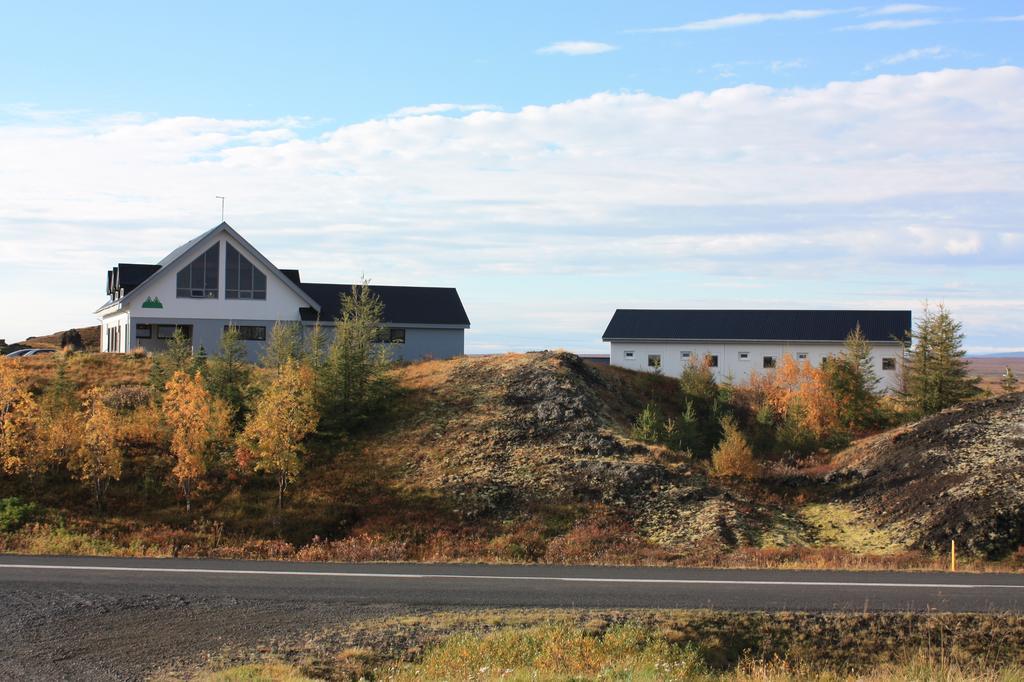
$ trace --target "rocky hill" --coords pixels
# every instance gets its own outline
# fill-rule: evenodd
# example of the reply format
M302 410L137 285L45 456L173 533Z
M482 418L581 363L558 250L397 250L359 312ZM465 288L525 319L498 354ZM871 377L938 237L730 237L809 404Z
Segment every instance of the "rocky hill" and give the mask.
M866 440L838 456L842 466L830 479L842 482L846 495L903 545L934 551L946 551L952 539L968 552L999 558L1024 544L1024 393L1016 393L967 404L944 412L904 428Z
M410 392L405 416L387 434L377 434L367 446L378 451L384 442L388 461L403 461L403 484L447 497L462 518L519 518L533 509L559 507L579 512L595 504L627 517L646 539L676 547L751 544L772 513L753 501L708 481L704 467L656 446L649 446L628 438L629 420L652 398L672 405L674 381L608 368L596 368L565 352L547 352L416 364L402 370L402 385Z

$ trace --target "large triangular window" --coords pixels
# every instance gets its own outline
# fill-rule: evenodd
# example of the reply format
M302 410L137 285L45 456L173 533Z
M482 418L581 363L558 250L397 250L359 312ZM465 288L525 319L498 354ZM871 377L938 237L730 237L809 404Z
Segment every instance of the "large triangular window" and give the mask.
M188 265L177 273L177 282L176 286L178 298L218 298L219 248L219 241Z
M227 299L243 299L266 300L267 276L259 270L230 244L226 244L226 278L225 291Z

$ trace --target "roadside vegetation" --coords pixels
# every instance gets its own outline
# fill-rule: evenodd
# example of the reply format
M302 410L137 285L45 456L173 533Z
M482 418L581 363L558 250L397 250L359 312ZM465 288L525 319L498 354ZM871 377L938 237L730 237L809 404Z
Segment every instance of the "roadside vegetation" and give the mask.
M867 358L871 349L857 330L843 352L817 368L785 356L774 370L743 384L719 381L699 358L677 378L587 366L574 356L558 352L394 364L381 343L380 304L361 286L345 297L336 335L318 329L304 339L295 325L275 325L260 364L247 363L244 343L231 328L210 355L177 336L160 355L68 354L0 363L0 551L354 561L474 561L733 566L935 569L945 566L942 528L914 537L863 503L873 493L849 487L866 446L896 427L979 393L965 368L959 326L940 306L921 319L904 370L904 393L881 397ZM994 544L963 544L962 568L1024 565L1011 537ZM1003 508L990 512L1002 528Z
M507 611L503 612L425 614L356 624L345 631L320 633L297 648L281 642L267 658L238 665L215 665L199 679L214 681L245 680L367 679L372 680L685 680L728 681L863 680L1024 680L1019 617L991 615L861 614L755 614L672 611L619 612ZM225 653L228 661L246 653Z

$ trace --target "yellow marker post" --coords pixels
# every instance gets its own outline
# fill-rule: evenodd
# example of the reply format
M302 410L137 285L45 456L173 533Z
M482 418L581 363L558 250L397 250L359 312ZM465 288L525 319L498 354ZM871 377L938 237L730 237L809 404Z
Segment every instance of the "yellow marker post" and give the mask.
M950 568L951 572L956 572L956 551L955 540L951 540Z

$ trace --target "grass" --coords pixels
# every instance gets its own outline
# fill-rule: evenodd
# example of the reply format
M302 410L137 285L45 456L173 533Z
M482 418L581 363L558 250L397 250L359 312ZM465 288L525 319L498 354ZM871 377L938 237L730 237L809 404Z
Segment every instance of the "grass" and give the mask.
M652 611L603 614L551 611L504 611L496 612L421 614L354 626L376 645L376 650L329 640L334 648L319 653L334 666L310 661L308 645L301 650L302 666L278 660L221 669L200 680L306 680L308 675L339 679L366 679L405 682L425 680L522 681L617 680L688 680L714 682L867 681L897 680L996 681L1024 680L1020 648L1021 624L1014 617L905 614L854 615L764 614Z
M295 667L282 662L268 662L238 666L205 674L198 679L202 682L312 682L313 678L305 676Z
M805 505L798 511L799 515L815 532L817 545L838 547L856 553L889 554L901 551L903 547L886 531L878 528L864 519L862 514L851 504L839 503L814 503Z

